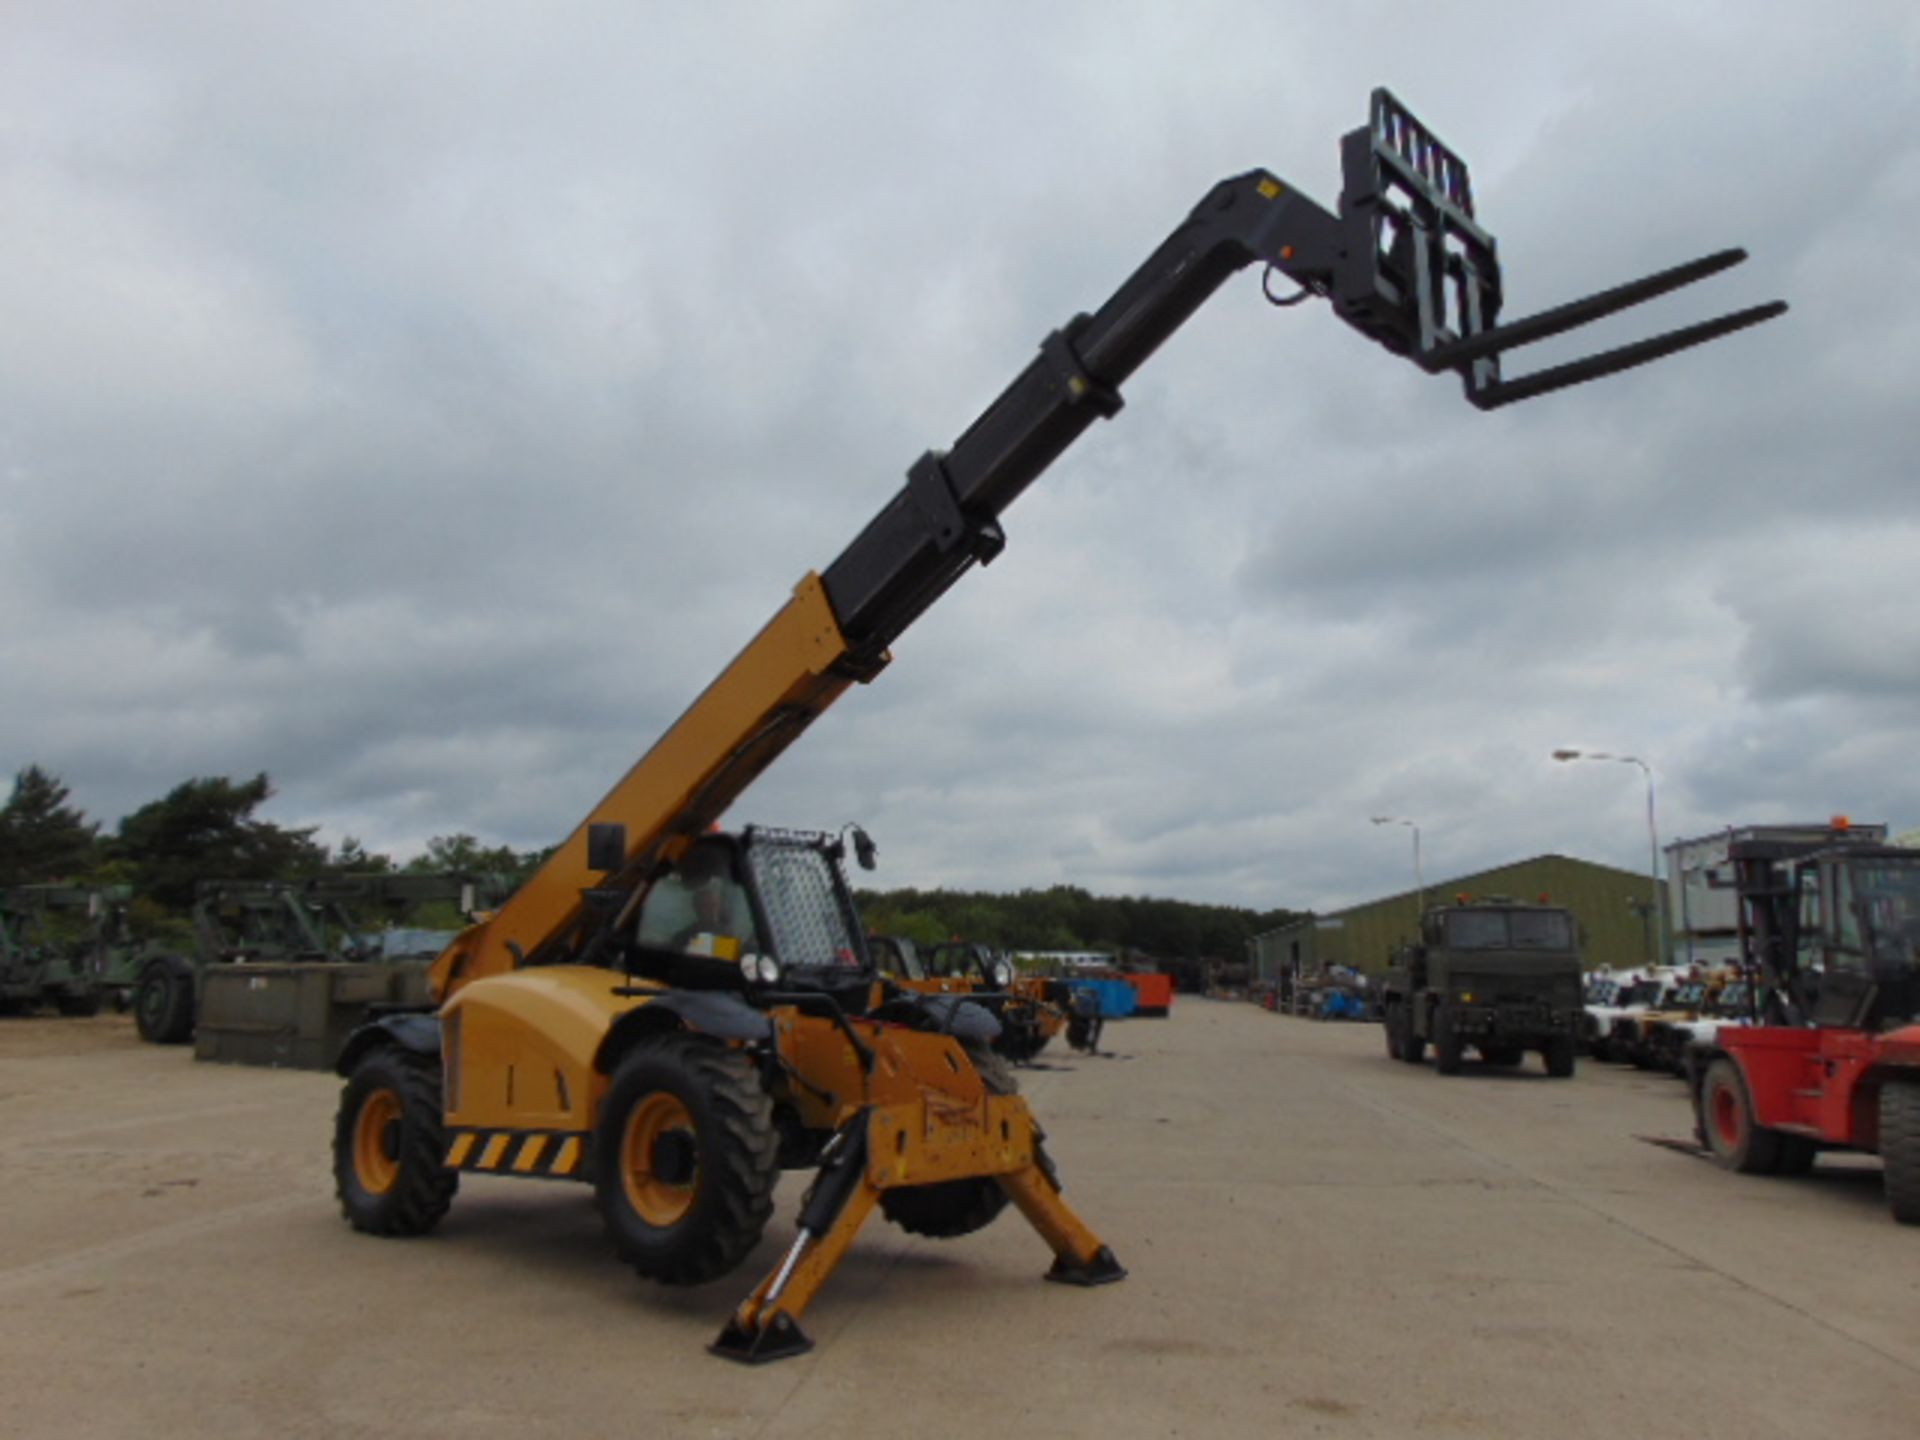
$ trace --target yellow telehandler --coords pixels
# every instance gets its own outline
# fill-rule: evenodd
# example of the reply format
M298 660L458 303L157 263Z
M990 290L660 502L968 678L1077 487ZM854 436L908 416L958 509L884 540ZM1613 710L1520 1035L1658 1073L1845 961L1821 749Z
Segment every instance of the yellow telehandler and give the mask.
M783 1166L817 1170L780 1261L735 1310L712 1348L731 1359L762 1361L807 1350L801 1314L875 1208L916 1234L963 1236L1013 1204L1054 1252L1049 1278L1089 1286L1125 1275L1110 1249L1067 1207L1034 1118L990 1053L996 1019L965 995L917 995L880 984L841 867L847 837L869 858L865 835L711 829L748 784L853 684L871 681L888 664L890 643L965 573L1003 549L999 514L1091 425L1120 411L1119 386L1234 273L1258 261L1276 305L1323 297L1350 326L1430 373L1457 373L1473 406L1488 410L1626 369L1773 317L1784 305L1763 305L1513 380L1501 377L1500 354L1700 279L1745 258L1730 250L1507 326L1498 324L1502 280L1493 238L1477 221L1466 166L1383 89L1366 125L1346 137L1337 214L1261 169L1219 183L1098 311L1071 319L947 451L924 454L899 490L824 572L803 577L790 599L499 911L460 934L431 967L435 1009L384 1015L351 1037L337 1065L346 1080L333 1137L337 1191L349 1222L378 1236L420 1235L442 1218L465 1171L590 1183L617 1247L642 1274L670 1285L707 1281L733 1270L760 1240Z

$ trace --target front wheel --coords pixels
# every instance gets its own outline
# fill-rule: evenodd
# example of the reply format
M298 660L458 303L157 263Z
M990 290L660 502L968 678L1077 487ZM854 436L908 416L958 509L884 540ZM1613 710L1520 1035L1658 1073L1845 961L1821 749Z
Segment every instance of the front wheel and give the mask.
M447 1212L458 1184L458 1174L444 1165L447 1148L441 1105L441 1070L437 1060L386 1044L367 1052L349 1075L337 1113L334 1146L335 1189L347 1220L359 1231L390 1237L416 1236L429 1232Z
M1388 1005L1383 1025L1387 1055L1391 1059L1400 1060L1403 1053L1401 1033L1400 1005Z
M1920 1224L1920 1079L1897 1079L1883 1084L1880 1097L1880 1141L1885 1173L1885 1190L1894 1218L1902 1224Z
M1779 1170L1781 1158L1780 1136L1757 1123L1747 1087L1737 1064L1729 1057L1716 1058L1707 1069L1698 1101L1702 1135L1716 1162L1726 1169L1749 1174L1769 1174Z
M1459 1073L1462 1063L1464 1044L1451 1014L1443 1008L1436 1017L1434 1044L1437 1071L1443 1075L1454 1075Z
M779 1138L771 1102L747 1056L710 1039L677 1032L648 1039L629 1052L616 1069L595 1133L596 1191L601 1215L622 1257L644 1276L667 1284L694 1285L732 1272L758 1242L773 1209L773 1191L779 1176Z
M1543 1058L1547 1074L1554 1078L1570 1078L1575 1074L1576 1058L1576 1041L1571 1034L1551 1036L1543 1050Z

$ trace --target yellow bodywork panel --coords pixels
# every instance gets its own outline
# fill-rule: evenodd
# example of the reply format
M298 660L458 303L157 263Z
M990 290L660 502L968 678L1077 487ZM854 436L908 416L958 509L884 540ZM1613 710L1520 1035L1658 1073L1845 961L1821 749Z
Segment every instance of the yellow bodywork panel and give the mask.
M848 651L818 576L810 573L797 587L792 598L660 738L500 910L462 932L435 961L428 976L435 996L445 1001L467 982L515 970L518 960L566 929L580 910L582 890L603 878L587 866L589 827L618 822L627 828L629 862L657 845L669 861L719 815L746 784L853 682L835 668Z
M446 1071L446 1122L449 1128L587 1131L608 1083L594 1068L594 1058L614 1021L646 1000L627 991L650 987L619 972L592 967L552 966L478 980L463 986L441 1011Z

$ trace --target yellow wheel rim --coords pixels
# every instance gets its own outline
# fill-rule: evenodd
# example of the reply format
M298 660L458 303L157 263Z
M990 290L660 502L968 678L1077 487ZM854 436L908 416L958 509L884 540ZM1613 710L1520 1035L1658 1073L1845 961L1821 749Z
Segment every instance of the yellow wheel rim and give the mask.
M619 1164L626 1197L633 1210L648 1224L662 1228L678 1222L690 1211L697 1190L698 1164L695 1158L690 1176L682 1182L663 1177L655 1172L657 1148L662 1139L679 1134L690 1147L693 1140L693 1122L688 1109L675 1097L662 1091L645 1096L630 1110L623 1132Z
M363 1189L370 1194L381 1195L390 1190L398 1178L400 1167L397 1155L390 1155L387 1138L389 1127L397 1127L403 1115L399 1096L389 1088L371 1093L362 1104L356 1120L354 1136L354 1163L356 1178Z

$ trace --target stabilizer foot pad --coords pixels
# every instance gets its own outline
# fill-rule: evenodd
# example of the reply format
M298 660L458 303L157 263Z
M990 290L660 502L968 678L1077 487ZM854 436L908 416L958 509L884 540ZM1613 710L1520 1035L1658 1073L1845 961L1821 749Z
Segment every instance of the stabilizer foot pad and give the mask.
M1056 1257L1054 1264L1044 1278L1050 1281L1087 1287L1113 1283L1125 1278L1128 1272L1122 1267L1108 1247L1102 1245L1087 1264L1071 1263L1063 1257Z
M737 1319L730 1320L717 1339L708 1347L711 1353L745 1364L761 1364L806 1353L815 1346L790 1316L777 1312L769 1323L753 1331L743 1328Z

